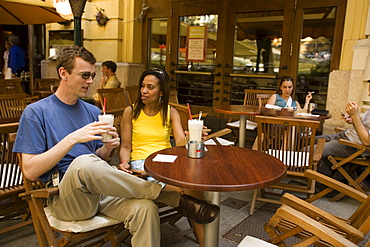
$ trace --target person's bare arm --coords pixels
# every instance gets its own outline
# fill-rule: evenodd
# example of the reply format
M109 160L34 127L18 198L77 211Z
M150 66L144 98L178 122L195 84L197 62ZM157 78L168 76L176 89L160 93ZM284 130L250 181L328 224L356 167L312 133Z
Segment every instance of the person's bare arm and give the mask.
M266 104L275 105L276 99L276 94L272 94L274 95L271 95Z
M25 176L29 179L33 181L39 177L53 168L72 148L75 144L80 143L101 139L100 134L105 132L112 127L107 124L95 122L87 125L71 133L64 138L57 144L46 152L39 154L28 154L22 153L22 157L23 171Z
M125 108L121 122L121 134L120 132L121 138L120 159L120 164L118 168L123 171L130 173L132 172L128 170L131 166L127 163L130 161L132 145L132 108L133 107L129 106Z
M369 132L363 124L360 116L358 110L358 106L356 102L350 102L347 104L346 111L351 117L352 123L363 145L368 146L370 145L370 139Z
M182 146L186 144L186 137L184 133L184 131L181 124L181 119L179 114L175 108L173 107L171 107L170 113L171 121L173 132L174 137L176 145L177 146Z

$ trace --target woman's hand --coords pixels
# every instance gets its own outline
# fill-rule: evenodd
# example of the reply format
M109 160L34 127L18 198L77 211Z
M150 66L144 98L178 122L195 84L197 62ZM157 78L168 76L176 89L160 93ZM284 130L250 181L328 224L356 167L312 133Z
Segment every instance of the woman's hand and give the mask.
M308 92L308 94L306 96L306 101L304 102L309 103L312 98L312 94L315 92Z
M207 136L208 136L208 133L204 131L202 131L202 140L205 141ZM190 141L189 140L189 133L188 131L184 131L186 142ZM203 126L203 129L209 129L205 126Z
M131 167L127 160L123 160L121 164L119 164L118 169L128 173L131 174L132 174L132 171L129 170Z

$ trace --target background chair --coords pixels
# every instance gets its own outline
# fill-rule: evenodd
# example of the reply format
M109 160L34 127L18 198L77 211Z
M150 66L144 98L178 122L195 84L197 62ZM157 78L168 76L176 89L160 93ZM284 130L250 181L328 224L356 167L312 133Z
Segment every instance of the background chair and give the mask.
M269 187L271 189L276 189L286 191L291 191L303 193L308 197L314 194L315 188L315 181L304 176L304 172L309 169L316 170L318 162L321 158L325 140L321 138L315 148L315 140L316 130L320 125L320 121L312 121L300 119L271 117L263 116L256 116L255 120L258 124L258 136L253 148L265 153L272 155L279 159L286 165L287 171L287 179ZM267 198L267 195L280 196L282 195L273 191L266 192L265 189L260 189L261 194L258 198L258 190L255 190L253 196L251 204L250 213L252 215L254 211L256 201L262 201L272 203L280 203L279 200Z
M123 112L124 110L128 105L125 99L124 90L125 89L119 88L114 88L112 89L99 89L97 90L101 106L103 107L104 103L104 98L106 98L106 113L113 114L117 117L122 117Z
M55 92L59 84L59 81L61 81L57 78L46 78L42 79L35 79L34 82L34 95L38 96L41 98L47 97Z
M18 165L18 161L15 153L12 152L13 146L15 139L15 133L18 128L18 123L12 123L8 124L0 124L0 217L1 220L9 220L20 217L25 221L0 229L0 234L13 230L32 223L27 203L19 198L17 194L24 192L25 190L23 181L21 171Z
M231 133L231 130L226 128L222 130L215 132L211 134L206 137L206 141L208 141L207 145L221 145L221 143L225 145L233 145L234 143L219 137ZM181 124L184 131L188 131L188 121L190 117L189 116L188 108L185 106L173 103L168 103L177 110L180 116L181 120ZM192 115L193 118L197 118L199 114L194 114L196 115ZM207 114L203 114L202 116L206 115Z
M126 95L127 93L128 104L131 105L134 103L139 95L139 90L138 86L126 86L125 89Z
M179 102L177 94L177 90L173 89L170 90L169 102L177 104L179 104Z
M26 106L26 95L25 93L21 93L19 94L0 94L0 117L3 118L19 118L21 115Z
M287 244L286 240L293 236L303 240L296 246L306 246L313 244L316 246L355 246L364 239L365 234L370 230L370 197L362 193L357 190L338 181L312 170L307 170L304 175L310 179L314 180L328 186L328 188L305 201L293 195L286 193L281 200L283 204L276 212L272 218L264 226L265 230L271 238L269 241L276 244ZM327 212L310 203L320 198L334 189L351 197L360 203L359 207L351 216L345 219Z
M249 89L245 89L244 92L244 100L243 105L258 106L262 107L266 105L267 101L272 94L276 93L276 91L266 90ZM257 124L254 120L254 116L247 116L246 125L246 130L252 131L256 129L257 128ZM227 124L227 128L229 128L236 131L236 133L239 133L240 121L232 121L233 117L232 116ZM235 134L234 135L235 142L238 142L239 135ZM250 141L254 141L254 138L245 138Z
M17 94L24 93L24 92L21 85L21 79L0 79L0 94Z

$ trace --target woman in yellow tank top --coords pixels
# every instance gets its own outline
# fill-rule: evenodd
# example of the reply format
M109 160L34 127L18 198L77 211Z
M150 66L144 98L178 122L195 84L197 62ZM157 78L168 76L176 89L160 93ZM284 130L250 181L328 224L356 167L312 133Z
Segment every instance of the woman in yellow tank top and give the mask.
M176 146L185 145L186 141L186 137L181 125L181 120L177 110L172 107L168 104L170 92L170 80L168 74L163 70L156 68L152 68L142 73L140 79L139 92L139 96L133 105L125 108L121 123L121 136L120 161L119 169L124 171L130 173L130 168L144 170L144 161L150 154L163 149L171 147L170 138L170 134L172 130L176 144ZM203 199L203 192L195 191L191 191L162 183L163 189L181 191L198 198ZM203 246L204 226L191 222L200 246Z

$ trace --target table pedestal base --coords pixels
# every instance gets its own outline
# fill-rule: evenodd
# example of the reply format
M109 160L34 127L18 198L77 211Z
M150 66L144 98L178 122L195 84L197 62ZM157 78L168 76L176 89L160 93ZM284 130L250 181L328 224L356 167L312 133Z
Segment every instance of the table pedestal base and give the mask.
M220 216L218 216L214 221L208 224L205 224L205 228L204 245L206 247L217 247L219 243L219 232L220 220ZM219 206L220 206L221 193L219 192L205 192L205 199Z

